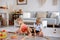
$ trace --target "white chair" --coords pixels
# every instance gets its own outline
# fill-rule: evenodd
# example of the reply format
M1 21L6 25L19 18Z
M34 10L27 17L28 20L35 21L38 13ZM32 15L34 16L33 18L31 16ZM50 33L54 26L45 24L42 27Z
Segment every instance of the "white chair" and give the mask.
M42 18L42 21L46 20L48 25L53 25L53 29L54 28L56 23L56 19L50 18Z
M43 20L42 23L43 28L46 28L47 26L47 21L45 20Z

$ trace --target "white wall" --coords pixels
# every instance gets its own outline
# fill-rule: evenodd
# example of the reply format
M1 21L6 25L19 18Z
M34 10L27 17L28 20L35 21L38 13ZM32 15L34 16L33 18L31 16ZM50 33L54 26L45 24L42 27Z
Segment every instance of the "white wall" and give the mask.
M42 6L40 5L39 0L26 0L28 1L27 4L28 5L17 5L17 1L16 3L17 0L0 0L0 5L2 5L6 4L8 6L9 10L13 9L18 10L19 9L23 9L25 11L59 11L59 2L58 5L54 6L52 4L52 0L47 0L45 4ZM58 1L59 1L60 0L58 0Z
M60 0L59 0L58 5L59 3L58 7L59 13L60 11Z

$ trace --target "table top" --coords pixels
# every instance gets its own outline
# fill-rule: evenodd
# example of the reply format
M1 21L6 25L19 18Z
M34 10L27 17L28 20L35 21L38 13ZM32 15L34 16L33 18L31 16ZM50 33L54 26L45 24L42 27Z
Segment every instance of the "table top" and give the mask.
M37 36L33 37L25 35L20 35L12 33L8 33L6 40L60 40L60 38L58 37L39 37ZM13 35L17 35L17 39L11 39L12 34Z
M7 38L4 40L47 40L47 38L41 37L36 37L24 35L22 35L11 33L7 33ZM10 37L14 35L18 36L17 37L16 39L13 39Z
M60 28L48 28L42 28L42 30L44 34L44 36L56 37L60 37ZM8 32L16 32L18 28L19 27L15 27L14 26L10 27L6 27L0 28L0 31L5 30ZM56 34L55 32L54 34L55 30L56 29Z

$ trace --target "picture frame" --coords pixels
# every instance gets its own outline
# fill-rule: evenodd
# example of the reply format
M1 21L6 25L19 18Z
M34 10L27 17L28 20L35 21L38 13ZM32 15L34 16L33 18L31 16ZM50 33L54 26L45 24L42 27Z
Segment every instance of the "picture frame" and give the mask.
M40 2L41 6L45 4L46 2L46 0L40 0Z
M58 0L52 0L52 4L55 5L59 4L58 3Z
M17 0L17 5L26 5L27 4L27 0Z

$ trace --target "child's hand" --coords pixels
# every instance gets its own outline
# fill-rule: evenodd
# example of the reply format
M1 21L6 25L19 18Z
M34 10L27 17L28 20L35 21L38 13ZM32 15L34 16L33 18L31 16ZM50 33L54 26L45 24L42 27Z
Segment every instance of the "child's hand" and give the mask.
M31 32L28 36L32 36Z
M18 30L14 33L18 33L19 30Z

